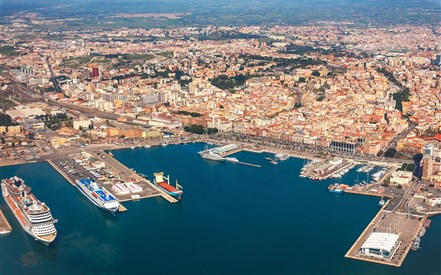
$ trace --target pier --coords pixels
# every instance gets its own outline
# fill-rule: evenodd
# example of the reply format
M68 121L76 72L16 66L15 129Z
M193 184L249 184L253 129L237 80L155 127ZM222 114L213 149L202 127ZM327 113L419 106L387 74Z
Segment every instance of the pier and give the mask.
M4 215L4 214L0 209L0 234L6 234L12 232L12 228Z
M47 160L48 163L61 175L73 186L75 186L76 185L73 179L66 174L61 168L52 161L51 160Z
M171 203L175 203L179 201L178 200L163 191L155 185L150 182L150 181L145 179L138 174L134 172L117 160L110 155L103 151L99 152L107 157L105 159L101 158L100 159L112 167L116 170L121 172L126 175L130 178L134 178L135 179L139 182L145 183L149 188L154 190L156 194L148 194L147 196L143 196L138 199L145 198L147 198L157 196L159 195ZM123 201L128 201L133 200L132 198L127 198ZM99 157L95 155L95 157L99 158Z
M381 209L362 233L346 254L345 257L357 260L365 261L397 267L400 267L404 261L409 251L414 239L416 238L426 219L426 216L409 215L405 213L396 213L385 210L387 203L386 203L382 210ZM373 232L382 233L390 233L397 234L399 237L395 248L390 258L367 255L360 253L361 247ZM394 228L390 228L392 224Z
M254 167L260 168L263 166L259 165L250 163L238 161L237 163L240 164L249 166Z

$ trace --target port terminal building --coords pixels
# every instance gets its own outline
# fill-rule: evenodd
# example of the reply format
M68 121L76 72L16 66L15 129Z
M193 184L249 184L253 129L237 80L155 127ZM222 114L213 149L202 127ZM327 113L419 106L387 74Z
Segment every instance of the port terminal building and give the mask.
M387 260L392 258L396 251L400 243L399 240L399 235L397 234L381 232L373 232L362 245L359 251L360 255L377 257L382 258Z
M230 144L223 146L212 149L213 152L220 155L223 155L234 150L238 149L238 146L235 144Z

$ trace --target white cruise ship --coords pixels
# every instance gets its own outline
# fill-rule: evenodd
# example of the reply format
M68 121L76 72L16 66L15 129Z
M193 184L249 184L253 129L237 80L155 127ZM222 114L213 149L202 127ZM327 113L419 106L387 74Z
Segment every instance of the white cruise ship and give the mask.
M76 186L85 196L87 198L94 204L98 207L114 214L118 210L119 206L119 202L117 198L111 193L104 188L103 187L99 187L97 183L88 178L83 178L85 179L76 180Z
M23 229L36 240L48 246L54 241L57 235L57 231L54 225L57 221L57 220L53 218L49 207L44 202L40 202L31 192L31 188L25 185L24 181L20 178L15 176L8 179L4 179L1 181L2 195L4 199Z

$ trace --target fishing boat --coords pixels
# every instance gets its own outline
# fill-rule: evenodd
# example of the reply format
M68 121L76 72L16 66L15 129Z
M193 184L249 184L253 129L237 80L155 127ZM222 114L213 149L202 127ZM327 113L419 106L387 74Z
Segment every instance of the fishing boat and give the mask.
M159 188L166 193L176 198L177 199L181 199L183 192L183 188L180 184L179 186L177 179L175 186L170 185L170 183L169 176L165 177L163 172L155 172L154 175L153 183Z

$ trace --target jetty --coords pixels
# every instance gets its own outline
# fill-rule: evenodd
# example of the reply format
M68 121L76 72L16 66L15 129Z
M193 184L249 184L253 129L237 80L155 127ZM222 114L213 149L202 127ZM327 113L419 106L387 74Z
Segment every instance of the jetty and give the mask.
M127 207L126 209L120 202L119 204L118 211L121 212L126 212L127 211Z
M249 166L254 167L260 168L263 166L256 164L255 164L244 162L239 161L236 163Z
M75 181L70 177L57 165L51 160L47 160L48 163L62 176L73 186L76 186Z
M12 232L12 228L4 215L4 214L0 209L0 234L6 234Z

